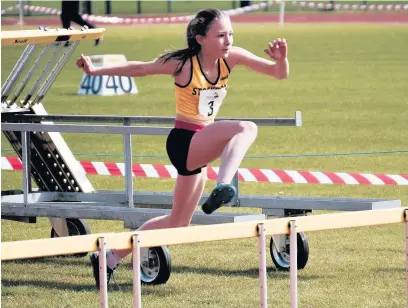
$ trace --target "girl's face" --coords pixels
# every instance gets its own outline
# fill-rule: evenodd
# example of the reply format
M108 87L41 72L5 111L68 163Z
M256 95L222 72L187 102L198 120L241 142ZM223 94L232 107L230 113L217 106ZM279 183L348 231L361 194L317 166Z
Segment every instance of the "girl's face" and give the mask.
M230 20L227 16L223 16L223 17L215 19L211 24L206 35L204 36L197 36L197 40L201 45L202 49L206 54L210 54L217 58L224 58L228 57L229 52L233 42L233 31L232 26Z

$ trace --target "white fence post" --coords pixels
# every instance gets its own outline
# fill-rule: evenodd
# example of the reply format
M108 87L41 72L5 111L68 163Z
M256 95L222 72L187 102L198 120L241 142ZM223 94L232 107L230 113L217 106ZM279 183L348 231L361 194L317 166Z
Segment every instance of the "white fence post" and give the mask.
M267 280L266 257L266 248L265 231L264 224L260 223L257 228L258 229L258 233L259 255L259 266L260 288L260 296L261 308L266 308L267 306Z
M140 245L139 234L136 234L132 236L132 252L133 256L132 260L133 264L133 308L140 308L142 307L141 300L141 279L140 274L141 276L140 269L141 258L140 251Z
M103 308L108 308L108 304L107 275L107 261L106 254L105 241L104 237L100 237L99 239L98 237L99 255L99 272L100 286L99 284L100 290L100 307Z
M297 284L297 239L296 220L292 220L289 222L290 230L290 294L291 308L296 308L298 307Z
M281 0L280 5L279 23L280 25L284 25L284 21L285 9L285 1L283 0Z
M406 304L407 308L408 308L408 210L405 210L404 213L405 223L405 227L406 245L406 298L407 302Z
M20 0L18 1L19 17L19 22L16 24L20 25L24 25L23 17L24 15L23 6L24 4L22 0Z

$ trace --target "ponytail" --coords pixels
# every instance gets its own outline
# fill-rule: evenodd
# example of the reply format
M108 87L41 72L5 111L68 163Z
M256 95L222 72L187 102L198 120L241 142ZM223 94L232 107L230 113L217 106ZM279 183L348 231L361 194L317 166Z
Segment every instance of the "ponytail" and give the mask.
M183 49L179 49L174 51L169 52L159 57L159 59L163 61L165 63L168 61L173 59L179 61L179 63L174 73L173 72L173 76L176 76L180 74L184 65L187 61L189 59L197 55L201 49L201 47L198 43L196 44L200 47L199 48L195 47L192 48L188 47Z
M181 72L183 67L187 60L197 55L201 50L201 45L197 42L196 37L198 35L205 36L208 30L211 23L217 18L221 17L224 13L216 9L204 9L197 13L195 17L191 19L187 27L186 35L187 39L187 43L188 47L183 49L179 49L174 51L169 52L159 57L159 59L165 63L170 60L174 59L180 62L172 76L178 76Z

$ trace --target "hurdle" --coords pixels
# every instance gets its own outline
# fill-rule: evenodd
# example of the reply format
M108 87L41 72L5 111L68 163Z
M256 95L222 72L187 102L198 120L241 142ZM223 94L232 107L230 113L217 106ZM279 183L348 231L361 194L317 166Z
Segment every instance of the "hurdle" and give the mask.
M272 235L287 234L292 242L291 249L291 256L290 279L290 308L298 308L296 239L299 232L327 230L400 223L405 223L406 261L406 268L408 268L408 207L391 209L317 215L302 217L295 217L279 218L272 221L257 221L223 224L207 226L198 226L168 229L118 233L114 234L99 234L60 238L57 245L50 239L31 240L11 242L2 242L1 247L2 252L1 260L12 260L45 256L99 251L101 256L105 255L107 249L133 249L133 307L141 308L141 293L139 261L141 257L141 248L164 245L168 246L204 242L258 237L260 303L260 307L264 308L268 307L267 300L265 235ZM101 284L100 293L100 307L108 307L108 292L106 282L106 259L103 256L99 272ZM408 296L408 269L406 274L406 291Z
M13 114L47 114L42 105L42 101L64 66L80 42L100 38L106 29L88 29L83 26L80 30L68 29L49 29L45 27L40 27L36 30L1 31L1 46L26 46L2 87L1 99L2 109L2 117L7 122L7 117ZM71 177L69 186L64 189L73 189L77 191L92 192L93 188L87 178L81 174L75 164L75 159L65 142L59 133L47 134L33 141L34 136L30 134L19 134L11 131L3 132L16 152L22 157L22 150L21 143L26 141L36 149L41 148L41 144L49 143L50 147L59 147L59 152L51 158L54 162L48 161L48 165L57 164L62 159L72 166L70 172ZM55 236L67 236L72 228L79 232L86 232L89 228L78 220L70 220L68 225L65 219L51 218L52 232ZM25 175L30 174L36 179L36 183L40 190L49 192L51 185L61 187L54 179L50 179L51 182L46 183L41 179L50 178L50 174L42 174L42 167L47 163L43 158L42 161L37 160L37 164L27 165L29 169ZM32 191L30 176L24 178L23 187L26 191ZM1 217L28 222L33 221L33 217L27 218L6 216L7 214ZM30 81L34 81L31 88L25 91L25 96L22 100L23 93ZM28 151L24 154L38 156L38 154ZM25 76L18 87L19 80L25 71ZM69 182L65 172L62 181ZM41 52L36 55L37 50L43 45ZM23 156L30 161L32 160L27 156Z
M121 220L126 228L137 228L147 220L159 216L169 214L172 203L172 194L168 192L156 192L134 191L132 172L132 135L153 135L166 136L172 128L160 126L174 124L175 117L165 117L65 115L48 115L43 105L44 97L74 50L80 41L99 38L105 29L55 30L44 29L37 30L2 32L2 46L20 45L27 46L2 88L2 130L23 163L23 177L22 190L2 191L1 202L2 218L35 223L37 217L49 217L52 225L51 237L60 237L72 235L85 235L91 233L84 219ZM273 196L269 195L239 195L238 180L237 174L232 182L237 188L238 196L228 205L234 207L262 208L262 214L254 214L227 212L217 212L209 216L196 210L192 220L192 224L216 224L268 219L279 217L294 217L308 215L314 210L358 211L368 210L400 208L401 200L383 199ZM69 133L114 134L122 135L124 141L125 187L124 191L95 191L82 169L62 137L61 132ZM269 246L271 257L277 269L290 269L290 239L287 234L272 235ZM235 120L250 120L261 126L276 126L297 127L302 126L302 113L296 110L294 117L280 118L235 118ZM29 67L29 60L35 59L35 52L39 44L47 44L44 48L53 50L51 58L35 80L34 73L40 66L46 52L42 51L32 65L13 97L12 93L25 69ZM298 270L304 268L308 261L309 247L306 235L302 232L297 233L298 250ZM32 79L36 81L23 100L18 99L23 93L28 81ZM144 283L164 283L166 279L158 280L154 277L145 277ZM164 245L155 253L169 254ZM37 183L38 190L32 189L30 177ZM199 203L203 204L209 194L204 194ZM66 41L72 42L71 46L65 47Z

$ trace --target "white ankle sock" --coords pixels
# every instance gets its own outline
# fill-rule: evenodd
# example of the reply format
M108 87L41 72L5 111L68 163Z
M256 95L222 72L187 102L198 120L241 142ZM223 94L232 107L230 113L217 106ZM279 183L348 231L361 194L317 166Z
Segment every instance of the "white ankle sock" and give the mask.
M112 269L113 269L120 263L121 259L122 258L118 255L112 250L108 250L107 253L107 266Z

